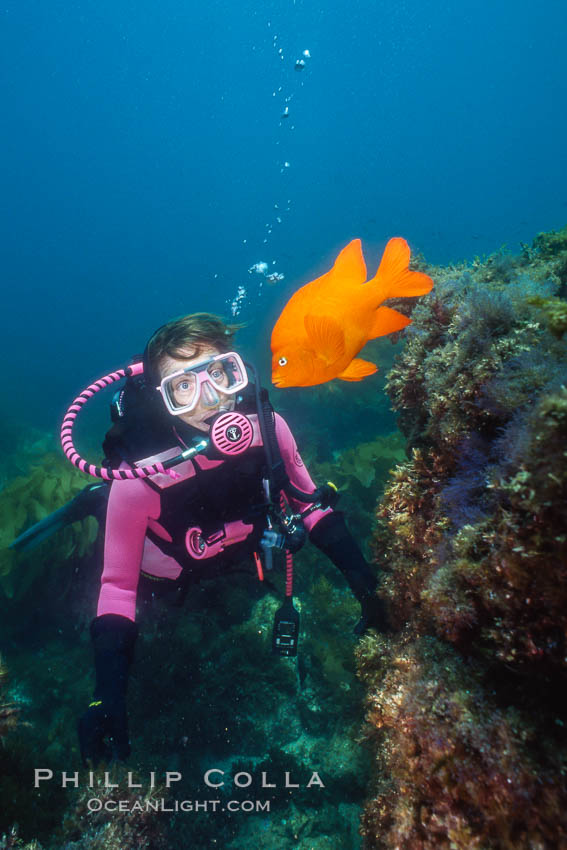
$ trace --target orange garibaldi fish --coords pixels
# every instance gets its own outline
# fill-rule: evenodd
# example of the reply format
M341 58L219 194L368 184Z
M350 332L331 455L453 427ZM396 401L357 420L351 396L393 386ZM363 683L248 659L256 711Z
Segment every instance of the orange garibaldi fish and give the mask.
M375 364L356 357L367 341L400 330L410 323L410 319L394 309L380 305L388 298L424 295L431 290L434 281L426 274L409 270L410 249L404 238L396 237L389 240L374 278L366 282L366 268L360 239L354 239L341 251L330 271L300 288L288 301L274 327L271 339L272 361L272 381L277 387L310 386L327 382L335 378L350 381L359 381L378 370Z

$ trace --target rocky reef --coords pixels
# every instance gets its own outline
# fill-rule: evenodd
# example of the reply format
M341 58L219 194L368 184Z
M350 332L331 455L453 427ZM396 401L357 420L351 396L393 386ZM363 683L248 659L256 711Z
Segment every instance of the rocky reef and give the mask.
M404 346L387 378L387 388L406 440L407 460L395 468L377 509L373 545L375 561L384 575L380 593L388 604L395 636L367 636L358 647L358 672L366 688L366 735L376 755L375 792L365 807L363 822L364 848L427 850L431 848L539 848L567 847L567 745L562 694L567 680L567 329L567 231L541 235L517 257L503 253L468 265L426 270L436 280L433 292L414 307Z

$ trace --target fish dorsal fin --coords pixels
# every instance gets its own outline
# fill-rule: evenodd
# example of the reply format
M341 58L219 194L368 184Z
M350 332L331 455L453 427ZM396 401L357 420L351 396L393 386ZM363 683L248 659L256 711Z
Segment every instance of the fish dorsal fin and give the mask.
M354 358L345 370L336 376L341 380L350 381L359 381L368 376L374 374L378 371L378 367L372 363L359 358Z
M402 329L411 323L411 319L398 311L385 306L381 306L376 311L373 318L373 323L368 334L368 339L372 339L386 335Z
M345 354L345 343L343 330L335 319L329 316L309 314L305 316L304 322L304 326L310 341L317 354L329 363L335 362Z
M354 239L343 248L337 257L333 266L331 273L335 281L353 284L364 283L367 278L367 269L362 251L361 240L359 238Z

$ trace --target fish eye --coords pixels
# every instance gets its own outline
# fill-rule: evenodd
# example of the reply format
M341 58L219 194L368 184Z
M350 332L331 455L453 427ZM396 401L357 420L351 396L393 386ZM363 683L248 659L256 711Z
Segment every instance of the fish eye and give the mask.
M283 357L280 357L278 361L278 365L282 367L286 365L287 365L287 358Z

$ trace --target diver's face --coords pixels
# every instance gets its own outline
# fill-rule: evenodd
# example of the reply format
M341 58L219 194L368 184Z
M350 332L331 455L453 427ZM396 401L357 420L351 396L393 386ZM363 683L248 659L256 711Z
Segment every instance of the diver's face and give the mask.
M210 426L205 420L220 412L234 410L236 400L234 395L225 394L219 389L215 389L211 392L207 386L201 386L201 391L197 404L192 410L175 417L203 432L209 432ZM202 362L208 358L214 358L222 353L214 346L206 346L199 350L198 354L188 350L186 359L176 359L166 356L160 361L160 378L162 379L183 369L189 369L193 366Z

